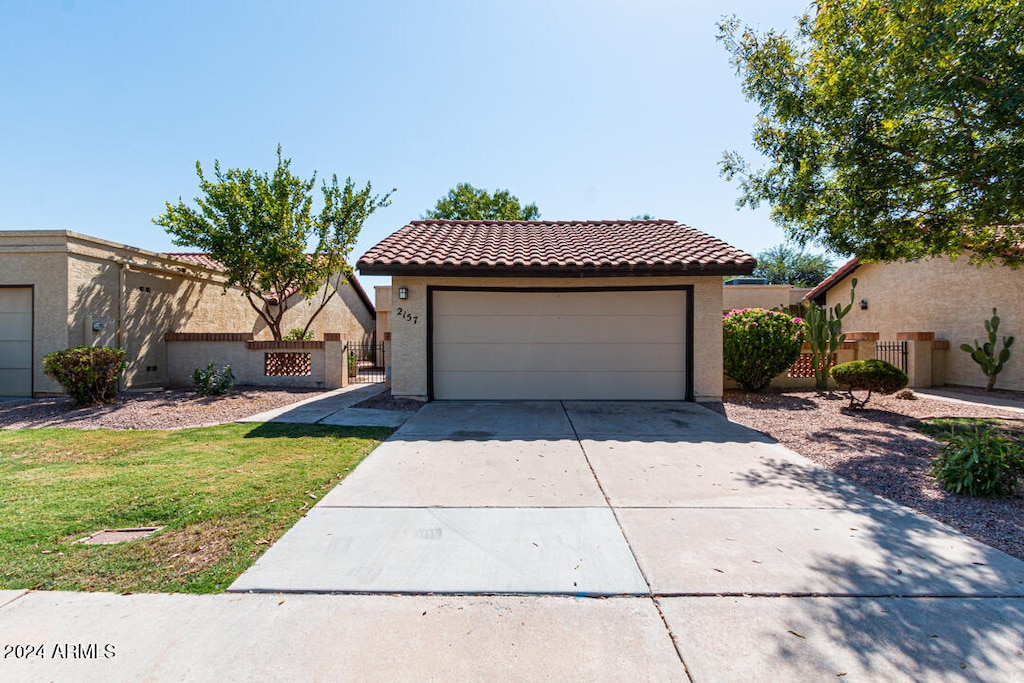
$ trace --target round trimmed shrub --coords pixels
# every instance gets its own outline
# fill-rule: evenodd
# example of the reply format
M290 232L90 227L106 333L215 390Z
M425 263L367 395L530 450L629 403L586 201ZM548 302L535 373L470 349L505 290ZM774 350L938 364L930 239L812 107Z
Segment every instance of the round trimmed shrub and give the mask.
M125 350L116 348L83 346L49 353L43 359L43 368L45 373L63 386L69 395L77 404L86 406L113 402L118 392L121 374L127 366Z
M727 376L739 383L743 389L753 392L760 391L769 385L772 379L789 368L799 356L803 339L802 320L784 312L753 308L733 310L723 317L724 359L724 369Z
M877 359L866 359L853 361L837 365L831 368L831 376L839 387L847 390L851 402L849 407L853 409L863 407L869 400L872 392L878 392L884 394L890 394L906 386L908 382L908 376L902 370L885 361ZM853 394L853 390L867 390L867 397L861 401L856 399Z

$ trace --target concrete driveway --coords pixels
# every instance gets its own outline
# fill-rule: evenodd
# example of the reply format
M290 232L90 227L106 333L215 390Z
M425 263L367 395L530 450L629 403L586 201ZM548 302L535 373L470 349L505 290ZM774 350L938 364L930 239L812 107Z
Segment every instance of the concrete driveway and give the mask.
M693 680L730 680L755 676L793 680L860 671L874 678L921 680L932 674L956 678L963 672L1024 673L1024 564L930 519L872 495L762 436L692 403L515 402L437 403L427 404L233 585L231 591L426 595L611 596L644 601L660 616Z
M0 677L25 680L74 677L78 680L430 680L929 681L1024 680L1024 563L874 496L761 436L693 403L440 403L427 404L237 580L227 596L133 596L0 592L0 632L40 641L121 643L121 659L90 665L0 661Z

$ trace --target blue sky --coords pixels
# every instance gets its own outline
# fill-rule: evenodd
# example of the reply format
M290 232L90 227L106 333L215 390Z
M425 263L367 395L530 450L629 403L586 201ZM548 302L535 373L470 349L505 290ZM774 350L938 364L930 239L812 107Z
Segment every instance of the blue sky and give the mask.
M0 229L68 229L156 251L180 250L151 219L163 211L165 201L196 196L195 162L271 170L279 141L297 173L339 174L383 191L397 187L392 204L367 221L353 257L428 209L455 184L465 181L490 190L502 188L539 207L544 219L611 219L647 213L688 223L754 254L785 239L764 211L735 210L736 187L719 177L717 163L726 149L747 153L756 108L744 100L726 52L715 39L717 19L730 13L759 28L791 29L808 0L689 2L662 0L549 0L315 1L1 0L0 5L0 128L5 133L0 166ZM369 287L387 279L364 278Z

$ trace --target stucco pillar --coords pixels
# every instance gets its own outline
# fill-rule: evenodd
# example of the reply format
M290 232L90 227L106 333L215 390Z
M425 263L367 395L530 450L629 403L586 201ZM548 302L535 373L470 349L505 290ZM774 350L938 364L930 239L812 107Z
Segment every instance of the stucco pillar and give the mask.
M846 333L846 342L856 344L855 355L855 360L862 360L873 359L877 357L876 343L880 337L879 332L866 332L859 331Z
M930 388L932 384L932 347L934 339L934 332L898 332L896 336L897 341L906 341L908 346L908 364L907 373L909 381L908 386L912 388Z
M324 334L325 383L325 389L334 389L346 386L348 382L347 363L347 345L340 340L340 334L334 335Z

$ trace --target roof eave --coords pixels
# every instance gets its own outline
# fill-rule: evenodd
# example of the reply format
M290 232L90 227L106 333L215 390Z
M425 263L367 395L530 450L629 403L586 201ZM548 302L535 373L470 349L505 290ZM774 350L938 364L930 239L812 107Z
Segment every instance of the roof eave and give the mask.
M861 263L857 257L854 257L837 269L809 292L802 297L802 300L809 301L814 301L820 304L825 302L820 300L826 295L828 291L859 268Z
M756 263L750 262L680 266L646 266L572 267L512 266L449 265L439 266L420 264L379 264L360 263L356 266L361 275L459 277L553 277L568 278L629 277L670 277L748 275L753 272Z

